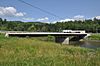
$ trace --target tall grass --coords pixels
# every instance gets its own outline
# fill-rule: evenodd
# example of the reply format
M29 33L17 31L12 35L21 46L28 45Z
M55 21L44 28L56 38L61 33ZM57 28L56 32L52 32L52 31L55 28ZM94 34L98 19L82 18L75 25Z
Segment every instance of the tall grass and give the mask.
M62 45L51 42L47 42L41 41L37 39L33 38L23 38L13 37L5 38L4 35L0 35L0 66L100 66L100 50L99 48L94 50L95 49L89 49L77 47L66 45Z

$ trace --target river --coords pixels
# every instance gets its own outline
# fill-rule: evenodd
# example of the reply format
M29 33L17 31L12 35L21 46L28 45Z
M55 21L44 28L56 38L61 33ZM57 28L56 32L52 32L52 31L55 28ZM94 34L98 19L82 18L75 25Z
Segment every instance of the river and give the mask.
M95 40L91 41L79 41L75 42L77 41L73 42L71 40L70 44L75 46L86 47L84 48L89 48L93 49L100 48L100 40Z

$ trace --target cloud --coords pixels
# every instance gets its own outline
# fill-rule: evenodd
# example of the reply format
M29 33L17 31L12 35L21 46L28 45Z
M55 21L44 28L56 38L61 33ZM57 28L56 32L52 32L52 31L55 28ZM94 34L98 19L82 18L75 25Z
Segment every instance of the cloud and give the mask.
M36 19L32 18L21 18L25 21L34 21Z
M63 22L74 21L74 19L63 19L65 20L61 20L58 22Z
M35 20L37 21L46 21L50 19L47 17L43 17L45 18L39 18Z
M73 21L77 20L78 22L78 20L83 21L85 20L84 16L80 15L77 15L72 18L68 18L61 20L51 22L53 23L60 22L64 22Z
M22 20L26 22L29 21L37 21L42 22L49 23L48 20L50 19L48 17L40 18L34 18L28 17L26 18L22 18Z
M13 7L0 7L0 16L11 17L12 16L13 17L17 16L15 17L23 16L27 13L21 12L17 12L17 10Z
M76 21L74 19L70 19L66 18L68 19L59 20L51 22L51 23L62 22L74 21Z
M74 20L77 20L80 21L78 20L83 21L85 20L85 17L82 15L76 15L75 17L74 15Z
M62 22L75 21L74 19L67 19L61 20L49 21L49 18L47 17L38 18L26 17L27 18L23 18L21 19L25 22L31 21L32 22L37 22L38 20L38 22L51 23Z
M89 19L95 20L93 19L95 18L100 20L100 16L96 16Z
M83 18L85 17L81 15L78 15L74 16L74 18Z
M16 13L15 16L23 16L27 13L18 12L20 13Z
M100 19L100 16L97 16L94 18L99 19Z

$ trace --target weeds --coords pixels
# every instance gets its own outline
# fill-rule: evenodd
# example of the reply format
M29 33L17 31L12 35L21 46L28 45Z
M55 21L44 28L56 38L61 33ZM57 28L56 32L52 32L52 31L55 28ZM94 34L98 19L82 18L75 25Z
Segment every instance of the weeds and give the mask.
M0 66L100 66L100 50L99 48L95 50L93 49L89 49L78 47L71 46L67 45L61 45L51 42L40 41L40 40L33 38L23 38L13 37L5 38L4 35L0 35L0 47L1 45L0 50Z

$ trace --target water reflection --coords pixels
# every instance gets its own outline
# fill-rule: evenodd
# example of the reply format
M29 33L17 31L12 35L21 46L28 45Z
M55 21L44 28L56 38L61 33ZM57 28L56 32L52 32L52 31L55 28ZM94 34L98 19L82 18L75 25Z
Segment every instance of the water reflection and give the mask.
M96 48L100 48L100 41L71 41L70 44L76 46L84 47L87 48L91 48L95 49Z

